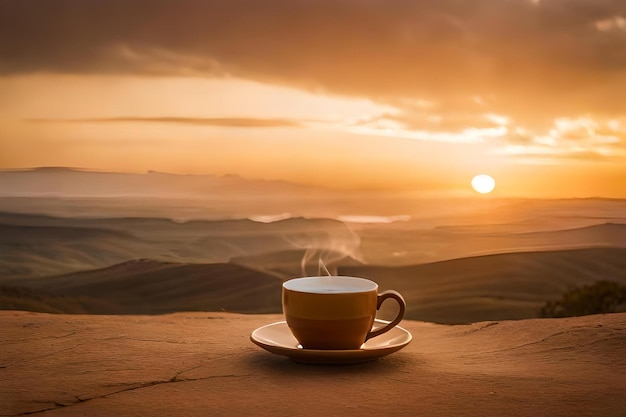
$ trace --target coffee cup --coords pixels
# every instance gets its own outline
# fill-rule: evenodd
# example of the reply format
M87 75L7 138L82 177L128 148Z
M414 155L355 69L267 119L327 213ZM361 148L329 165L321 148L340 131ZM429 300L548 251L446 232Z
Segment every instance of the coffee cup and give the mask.
M373 281L363 278L339 276L328 276L324 277L308 277L291 279L283 283L282 292L282 306L284 315L291 332L303 348L308 349L341 350L358 349L368 340L389 331L402 320L406 307L403 297L397 291L386 291L378 294L378 284ZM396 318L379 329L372 330L377 311L386 299L395 299L400 308Z

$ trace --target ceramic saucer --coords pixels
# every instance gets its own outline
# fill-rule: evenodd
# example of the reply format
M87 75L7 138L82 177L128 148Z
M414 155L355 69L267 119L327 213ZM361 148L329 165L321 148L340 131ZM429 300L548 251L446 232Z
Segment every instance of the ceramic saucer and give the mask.
M325 350L303 349L292 334L286 322L281 321L258 328L253 331L250 337L251 341L262 348L274 354L285 356L296 362L316 364L347 364L371 361L395 352L409 344L412 339L411 333L401 327L396 326L389 331L364 343L360 349L348 350ZM377 319L374 328L388 323Z

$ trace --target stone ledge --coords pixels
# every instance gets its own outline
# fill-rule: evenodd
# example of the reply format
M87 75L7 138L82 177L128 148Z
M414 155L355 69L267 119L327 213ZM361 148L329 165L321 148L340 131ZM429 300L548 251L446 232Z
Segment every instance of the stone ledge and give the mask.
M373 362L343 366L316 366L296 364L283 357L270 354L251 343L248 336L256 328L283 318L279 315L242 315L227 313L181 313L158 316L111 316L55 315L3 310L0 314L0 415L93 416L278 416L340 415L379 416L410 415L445 416L622 416L626 407L626 313L575 318L490 322L451 326L405 320L401 325L413 334L413 342L401 351Z

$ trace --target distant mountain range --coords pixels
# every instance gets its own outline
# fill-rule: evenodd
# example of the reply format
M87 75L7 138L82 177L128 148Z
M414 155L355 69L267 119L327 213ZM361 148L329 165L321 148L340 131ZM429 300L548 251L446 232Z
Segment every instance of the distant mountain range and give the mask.
M287 194L310 195L329 193L326 189L283 181L248 179L235 175L216 176L212 175L182 175L150 171L145 174L106 172L74 168L56 167L42 167L29 169L0 170L0 196L54 196L77 197L115 197L124 196L147 197L192 197L197 198L228 195L265 196L269 194Z
M184 220L204 219L217 220L239 218L249 218L269 222L290 217L325 218L341 219L355 228L367 227L367 223L386 223L385 234L395 229L402 232L437 228L437 233L474 233L549 231L609 222L626 224L626 200L597 198L542 200L480 196L442 199L424 198L417 189L411 192L372 190L340 190L276 180L251 179L233 175L181 175L150 171L144 174L105 172L75 168L49 167L26 169L0 170L0 210L7 212L45 214L63 217L154 217Z

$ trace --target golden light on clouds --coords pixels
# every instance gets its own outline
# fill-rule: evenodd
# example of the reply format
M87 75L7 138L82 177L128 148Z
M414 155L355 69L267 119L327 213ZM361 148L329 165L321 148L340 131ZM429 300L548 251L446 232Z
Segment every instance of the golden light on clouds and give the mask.
M0 3L0 168L48 165L68 165L137 172L149 169L185 173L236 174L333 186L449 193L461 192L474 172L487 169L508 185L497 192L505 195L626 196L626 101L622 100L626 77L626 3L573 0L568 2L523 0L506 2L478 1L324 0L304 2L237 0L177 1L153 0L90 2L21 0ZM585 177L572 187L565 183L573 173Z
M626 31L626 18L619 16L614 16L612 17L596 21L595 26L597 30L605 32L608 31Z

